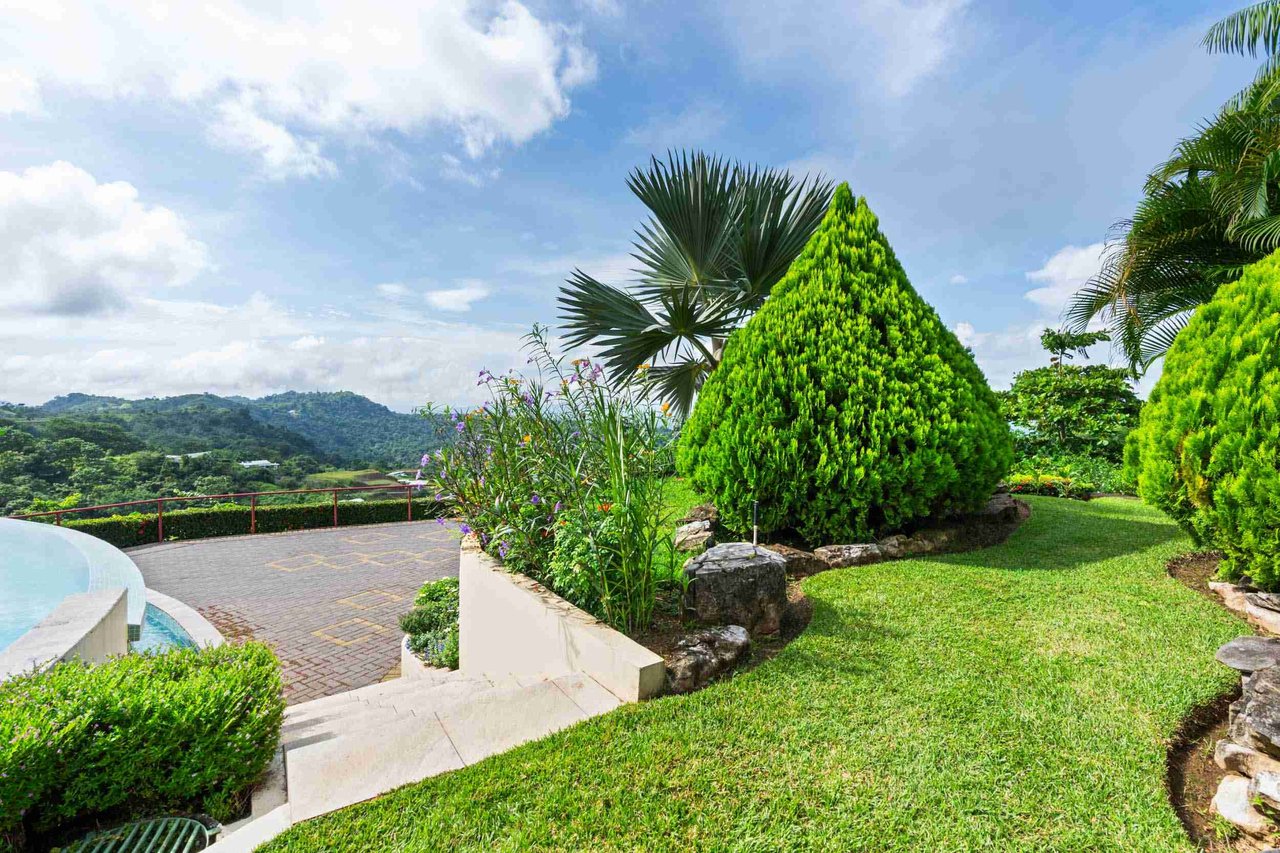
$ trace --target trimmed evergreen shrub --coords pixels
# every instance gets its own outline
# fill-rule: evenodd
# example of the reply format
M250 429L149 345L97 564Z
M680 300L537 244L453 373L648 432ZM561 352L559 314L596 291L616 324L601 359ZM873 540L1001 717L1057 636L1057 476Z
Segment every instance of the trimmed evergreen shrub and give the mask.
M224 505L166 511L164 515L165 541L184 540L248 534L250 530L250 507L242 505ZM64 525L104 540L120 548L157 542L158 516L154 513L133 513L108 517L65 521ZM328 503L259 505L256 510L256 533L266 533L329 527L333 526L333 506ZM378 500L359 502L339 502L338 507L339 526L407 521L408 513L405 500ZM416 498L412 500L414 520L440 517L445 508L443 504L431 498Z
M1233 580L1247 573L1258 586L1271 590L1280 589L1280 256L1279 252L1247 268L1241 279L1220 289L1212 300L1199 308L1168 350L1161 376L1126 447L1126 465L1137 477L1139 492L1145 501L1167 512L1202 546L1219 548L1225 556L1220 572Z
M740 531L750 529L753 499L758 500L761 531L793 529L813 544L864 541L926 517L974 509L987 499L1012 461L1011 440L996 399L971 356L912 287L864 199L855 200L847 185L839 186L825 220L760 311L728 340L722 362L706 382L681 437L679 467L716 505L725 524Z
M409 637L409 648L431 666L457 669L459 649L459 582L457 578L448 577L425 583L415 598L415 608L400 617L399 626Z
M279 664L265 644L249 643L209 649L177 649L158 654L131 654L97 665L63 662L44 672L20 676L0 684L0 843L20 844L24 828L39 832L108 813L114 818L145 816L162 812L204 811L223 821L236 815L241 797L266 768L278 743L284 708Z

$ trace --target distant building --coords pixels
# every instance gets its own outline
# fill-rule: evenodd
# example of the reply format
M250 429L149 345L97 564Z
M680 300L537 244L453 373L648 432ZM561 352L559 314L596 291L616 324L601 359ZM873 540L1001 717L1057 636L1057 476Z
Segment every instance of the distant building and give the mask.
M179 462L183 459L196 459L208 455L209 451L204 451L202 452L198 452L174 455L166 455L165 459L169 461Z
M238 463L241 467L250 468L274 468L279 467L279 464L268 460L253 460Z

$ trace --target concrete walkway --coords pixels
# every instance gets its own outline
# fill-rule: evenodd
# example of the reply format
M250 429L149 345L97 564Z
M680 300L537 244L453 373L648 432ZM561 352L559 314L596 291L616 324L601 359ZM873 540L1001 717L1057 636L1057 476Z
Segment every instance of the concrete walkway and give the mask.
M412 607L413 595L424 582L458 574L459 537L451 527L425 521L362 526L157 544L128 549L148 586L195 608L229 639L254 638L270 645L282 661L286 696L291 705L380 682L398 665L401 636L397 618Z

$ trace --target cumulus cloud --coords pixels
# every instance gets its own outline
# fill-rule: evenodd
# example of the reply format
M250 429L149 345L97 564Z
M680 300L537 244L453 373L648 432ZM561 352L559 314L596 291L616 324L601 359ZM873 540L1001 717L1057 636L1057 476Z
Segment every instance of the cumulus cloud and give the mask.
M187 224L172 209L140 202L137 190L127 182L99 183L91 173L62 161L19 172L0 172L0 283L0 306L13 313L77 315L105 313L131 299L188 283L211 265L206 247L189 232Z
M41 111L41 102L37 81L18 69L0 69L0 116L22 113L37 113Z
M354 6L341 0L324 0L296 7L222 0L178 6L133 0L87 7L50 1L7 8L0 47L12 68L0 78L19 85L1 88L0 112L33 110L47 90L100 98L160 98L201 109L214 117L209 130L215 143L257 155L268 178L325 176L336 168L323 149L333 139L357 142L387 131L410 134L442 129L453 134L469 157L476 158L501 143L519 144L545 130L570 111L569 91L594 79L597 64L576 30L538 16L517 0L411 0Z
M953 285L963 285L968 283L969 279L963 274L954 274L949 278L949 283Z
M881 91L892 97L904 96L941 67L953 51L967 0L867 0L857 3L826 0L745 0L724 6L725 18L744 64L757 72L774 76L789 72L814 77L833 78L836 82L865 84L869 75L878 81Z
M1046 261L1042 267L1025 275L1029 281L1042 283L1042 286L1028 291L1024 297L1056 316L1060 315L1070 300L1101 268L1101 257L1105 247L1103 243L1095 243L1084 247L1070 245L1061 249Z
M368 314L297 311L259 294L232 306L193 301L142 299L106 324L87 317L37 316L23 319L0 311L0 375L6 377L0 399L34 404L70 390L129 397L205 392L257 396L287 390L352 390L404 411L427 402L478 403L475 375L484 366L499 372L523 366L520 330L441 321L424 314L393 320Z
M460 282L458 287L429 291L425 295L426 301L431 307L441 311L452 312L465 312L471 309L472 303L488 297L490 293L489 289L484 283L472 280Z

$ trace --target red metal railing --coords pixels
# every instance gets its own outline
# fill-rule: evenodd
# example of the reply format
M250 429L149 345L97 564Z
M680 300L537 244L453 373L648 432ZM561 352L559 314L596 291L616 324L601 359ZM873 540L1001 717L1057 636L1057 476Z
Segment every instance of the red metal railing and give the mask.
M332 493L332 527L339 526L338 497L339 493L395 490L404 492L406 503L406 520L413 521L413 493L419 486L397 484L393 485L383 485L284 490L274 491L167 497L21 514L10 516L15 519L28 519L53 516L56 524L61 525L64 516L130 507L155 507L157 519L157 541L164 542L164 507L168 503L249 498L250 502L250 534L256 533L257 499L264 496L319 494Z

